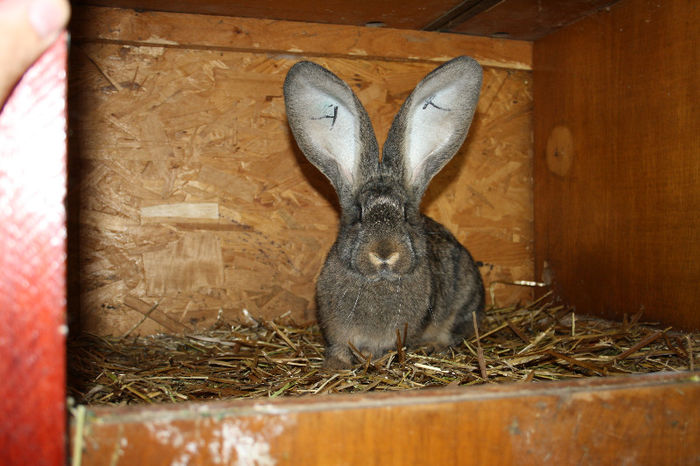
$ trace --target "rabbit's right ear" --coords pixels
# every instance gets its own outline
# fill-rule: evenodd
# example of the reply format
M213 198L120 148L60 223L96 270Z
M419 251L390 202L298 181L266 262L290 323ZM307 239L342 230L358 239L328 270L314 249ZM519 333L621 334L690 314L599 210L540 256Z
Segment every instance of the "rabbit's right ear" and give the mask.
M331 181L343 206L353 201L353 193L363 180L373 172L378 171L379 156L377 143L370 121L364 108L347 84L328 70L312 62L304 61L295 64L288 73L284 85L284 95L288 122L299 147L307 158L311 162Z

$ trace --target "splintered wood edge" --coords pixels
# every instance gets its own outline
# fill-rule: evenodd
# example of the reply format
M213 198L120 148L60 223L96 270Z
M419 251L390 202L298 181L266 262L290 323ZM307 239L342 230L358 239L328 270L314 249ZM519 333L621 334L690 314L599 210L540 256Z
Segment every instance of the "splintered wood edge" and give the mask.
M434 32L338 25L221 16L158 12L141 12L125 9L80 6L75 8L71 25L72 39L77 40L95 40L162 47L201 48L241 52L272 53L305 56L343 57L399 61L444 62L458 55L470 55L485 66L519 70L532 70L533 42Z

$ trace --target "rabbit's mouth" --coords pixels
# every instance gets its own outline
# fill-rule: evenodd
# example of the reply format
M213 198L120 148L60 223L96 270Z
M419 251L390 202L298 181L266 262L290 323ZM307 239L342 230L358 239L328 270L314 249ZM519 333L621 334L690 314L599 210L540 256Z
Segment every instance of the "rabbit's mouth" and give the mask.
M396 273L388 269L381 269L377 273L367 276L368 281L374 283L382 281L395 282L401 280L401 274Z

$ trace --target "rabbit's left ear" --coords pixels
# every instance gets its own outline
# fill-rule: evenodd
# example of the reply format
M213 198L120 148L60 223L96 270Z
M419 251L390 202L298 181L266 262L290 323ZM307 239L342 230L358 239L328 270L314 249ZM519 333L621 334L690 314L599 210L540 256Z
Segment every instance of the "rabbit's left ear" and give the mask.
M284 85L284 95L288 121L293 134L300 148L310 162L329 178L337 192L342 206L346 207L354 202L353 195L365 179L377 171L379 162L378 147L372 126L364 108L347 84L330 71L312 62L304 61L294 65L287 74Z
M449 61L428 74L417 86L405 102L394 120L383 150L382 161L382 169L391 171L401 176L412 194L419 200L433 176L442 169L460 148L468 132L476 108L482 81L482 68L473 58L462 56Z

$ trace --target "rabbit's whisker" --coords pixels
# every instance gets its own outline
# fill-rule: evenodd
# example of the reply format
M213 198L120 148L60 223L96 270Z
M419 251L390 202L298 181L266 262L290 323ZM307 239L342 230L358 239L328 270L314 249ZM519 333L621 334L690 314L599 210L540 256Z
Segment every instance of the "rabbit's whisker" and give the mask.
M396 292L397 296L401 296L400 289L401 291L401 276L399 276L397 285L396 290ZM400 317L401 313L402 300L399 299L398 316L396 317Z
M355 310L362 292L364 288L365 284L366 283L363 283L359 290L354 304L353 307L348 315L348 318L353 314Z

